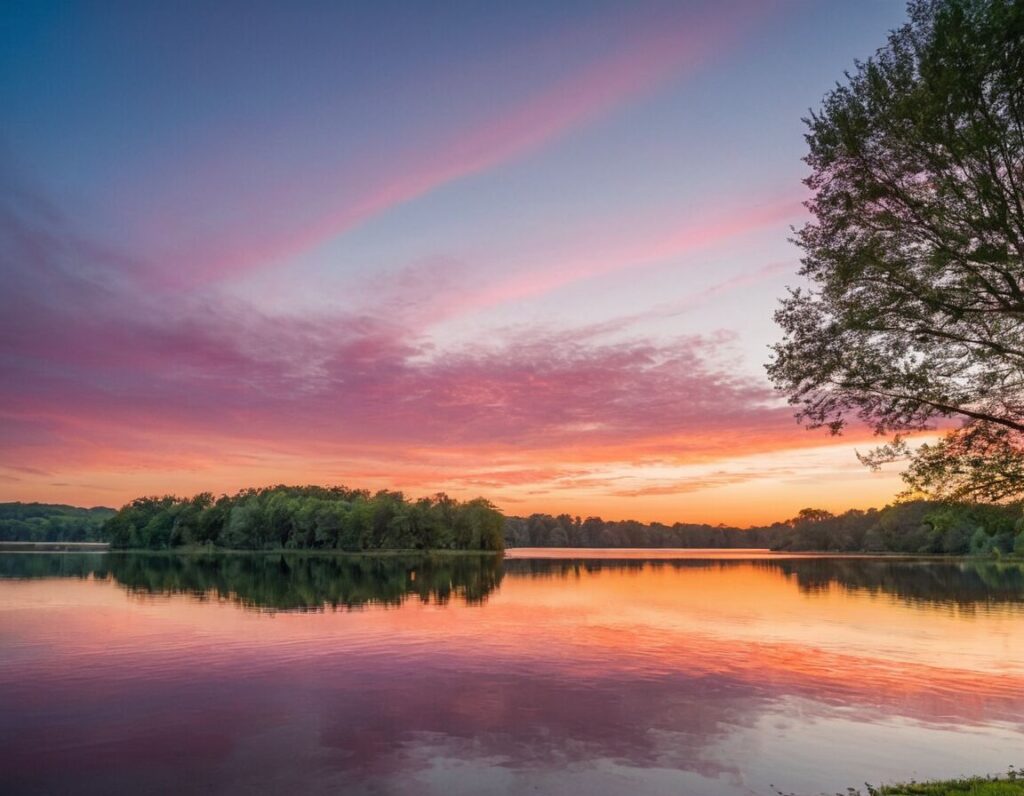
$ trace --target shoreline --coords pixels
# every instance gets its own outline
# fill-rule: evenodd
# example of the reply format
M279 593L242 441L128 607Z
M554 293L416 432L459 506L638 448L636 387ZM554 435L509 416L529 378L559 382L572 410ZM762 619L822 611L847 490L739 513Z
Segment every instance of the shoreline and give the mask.
M111 550L109 542L39 542L17 541L5 541L0 543L0 553L9 552L107 552Z
M132 548L112 548L108 542L0 542L0 553L52 553L141 554L165 556L238 555L344 556L351 557L448 556L497 556L507 560L686 560L731 560L735 561L832 559L937 562L958 562L1024 563L1024 558L1017 556L959 556L935 554L912 554L880 551L874 552L832 551L774 551L768 548L641 548L510 547L503 550L398 549L361 550L272 548L255 550L206 546L186 546L164 549Z

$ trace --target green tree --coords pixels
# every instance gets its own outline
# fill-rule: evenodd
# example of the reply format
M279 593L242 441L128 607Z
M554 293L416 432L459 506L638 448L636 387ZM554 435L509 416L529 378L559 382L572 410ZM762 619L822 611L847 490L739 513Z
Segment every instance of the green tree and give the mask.
M903 477L912 491L926 493L946 501L1001 500L1013 498L1021 494L1024 487L1024 450L1020 443L1020 435L1007 428L988 423L971 423L932 444L923 444L915 453Z
M978 556L989 555L995 550L995 538L987 533L984 529L979 527L975 531L970 540L969 548L970 554Z
M1024 3L1007 0L916 0L909 5L910 22L890 35L887 45L826 96L821 110L807 119L812 220L795 235L803 254L801 273L810 287L792 290L775 315L785 334L767 369L776 386L788 394L804 424L838 433L855 417L895 441L862 458L871 465L913 454L900 435L933 427L940 418L958 418L963 425L916 455L906 476L910 487L945 497L999 500L1024 495L1024 228Z
M260 508L255 498L249 498L232 506L229 516L218 541L224 547L243 549L262 548L262 536L260 526Z
M500 551L504 545L505 517L483 498L463 503L441 494L411 502L400 492L382 490L372 495L364 490L314 486L296 487L280 485L266 488L242 490L232 496L215 497L207 492L191 498L147 497L134 500L108 519L99 534L105 534L114 546L163 548L191 544L207 544L236 549L292 549L397 550L453 548ZM20 534L73 533L44 525L46 514L30 527L19 517L12 517ZM101 510L95 520L98 526L111 510ZM5 532L3 512L0 504L0 538Z
M941 535L941 552L953 555L961 555L968 552L972 534L975 529L975 525L967 514L959 507L947 506L928 516L928 520L935 531Z

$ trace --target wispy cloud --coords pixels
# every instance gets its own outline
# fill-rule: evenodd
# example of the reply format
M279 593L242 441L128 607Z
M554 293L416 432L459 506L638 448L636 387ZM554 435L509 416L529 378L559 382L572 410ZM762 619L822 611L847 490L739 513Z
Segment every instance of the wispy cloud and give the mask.
M727 340L720 336L693 336L663 343L640 340L602 344L577 331L526 330L492 344L471 344L439 352L405 327L366 316L336 315L313 318L270 317L244 305L173 302L125 286L89 281L77 271L50 285L68 251L53 231L37 237L19 225L21 268L9 274L1 352L9 375L0 391L4 415L20 418L21 428L81 425L93 430L130 424L175 435L187 431L310 444L327 438L334 446L366 442L523 448L610 443L692 430L754 433L773 412L782 422L786 412L768 408L773 399L766 387L718 368L713 361Z
M685 261L758 232L775 229L784 235L788 224L797 222L807 213L798 194L787 193L736 206L706 208L697 216L658 224L620 224L618 229L601 237L581 236L571 245L546 253L543 257L492 276L488 270L438 257L408 266L399 272L373 277L361 288L356 288L418 330L502 305L538 298L588 280L625 272L638 273L676 261ZM644 318L673 316L727 293L795 269L793 262L774 262L729 278L700 292L671 302L663 302L640 314L602 321L594 324L619 328Z
M631 32L624 36L618 30L608 51L526 95L494 110L488 117L470 122L430 148L399 152L366 152L362 168L338 173L331 190L325 191L314 214L297 219L281 212L281 202L288 202L288 193L274 192L271 204L262 205L246 197L237 224L220 225L213 235L189 236L195 243L188 247L177 246L150 271L156 279L188 284L210 280L277 263L318 246L395 207L425 195L451 182L486 172L541 149L620 106L654 90L667 81L688 76L738 41L766 10L765 3L736 2L648 19L617 20ZM174 208L167 208L153 228L165 239L173 227Z

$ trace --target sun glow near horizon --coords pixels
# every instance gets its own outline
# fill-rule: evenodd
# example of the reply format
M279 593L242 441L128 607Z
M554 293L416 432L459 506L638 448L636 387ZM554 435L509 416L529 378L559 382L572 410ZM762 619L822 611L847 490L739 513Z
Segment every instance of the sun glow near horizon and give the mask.
M412 498L444 491L461 500L484 495L508 515L519 516L540 513L671 524L675 522L757 526L792 518L801 508L814 507L838 513L848 509L880 508L892 501L902 484L894 468L876 474L864 471L848 442L689 464L586 463L551 466L521 462L480 470L463 463L389 465L384 457L361 470L347 469L342 462L311 462L305 457L271 455L236 461L232 467L194 460L179 469L92 465L82 479L53 484L45 474L24 473L14 490L3 484L0 494L25 501L52 502L58 493L61 501L74 505L118 507L138 496L173 493L185 496L207 491L230 494L240 489L282 483L336 485L372 489L399 489Z

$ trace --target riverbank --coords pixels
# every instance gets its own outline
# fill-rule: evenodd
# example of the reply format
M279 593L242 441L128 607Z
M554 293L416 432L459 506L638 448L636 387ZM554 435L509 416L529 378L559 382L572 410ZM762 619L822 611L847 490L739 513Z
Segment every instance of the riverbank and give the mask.
M84 552L170 556L244 555L264 555L372 557L443 556L496 556L511 560L534 559L556 559L602 560L609 559L661 560L704 558L713 559L756 560L835 559L946 562L954 561L1019 564L1024 562L1021 556L982 556L915 554L888 552L790 551L761 548L678 548L512 547L499 551L433 548L347 550L336 548L293 548L279 547L254 550L204 545L189 545L160 549L138 548L113 548L106 542L0 542L0 553L23 552Z
M847 551L813 550L801 551L775 550L768 548L708 548L622 547L541 547L513 546L504 548L504 556L509 559L530 558L556 558L600 559L611 558L655 560L698 557L705 555L718 558L779 559L833 559L949 562L953 561L1021 563L1024 558L1010 555L966 555L910 553L883 551Z
M102 542L30 542L17 541L13 542L0 542L0 552L106 552L110 550L110 543Z
M502 551L451 549L421 549L413 548L393 549L383 548L351 551L337 548L289 548L281 547L261 549L245 549L198 545L188 545L162 549L134 548L108 548L108 552L116 554L142 554L160 556L194 556L227 555L253 556L268 555L286 555L298 557L329 557L333 556L350 557L398 557L421 556L484 557L502 557Z

